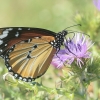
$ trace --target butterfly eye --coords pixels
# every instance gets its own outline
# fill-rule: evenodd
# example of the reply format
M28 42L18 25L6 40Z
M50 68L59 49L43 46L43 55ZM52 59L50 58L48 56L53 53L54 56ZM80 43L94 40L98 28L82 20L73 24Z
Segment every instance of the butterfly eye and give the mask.
M65 30L63 30L62 33L63 36L67 35L69 33Z

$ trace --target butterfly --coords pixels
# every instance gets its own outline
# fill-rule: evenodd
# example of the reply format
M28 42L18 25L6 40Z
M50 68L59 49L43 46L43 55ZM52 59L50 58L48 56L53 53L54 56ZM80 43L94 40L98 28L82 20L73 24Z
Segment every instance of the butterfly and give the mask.
M41 77L47 70L53 58L53 56L58 53L62 45L63 45L64 40L65 36L69 33L65 30L61 31L63 32L59 32L56 34L55 32L45 29L39 28L21 27L7 27L5 28L0 28L0 56L5 60L5 64L9 72L11 72L13 76L17 79L19 79L26 82L30 82L36 79L37 78Z

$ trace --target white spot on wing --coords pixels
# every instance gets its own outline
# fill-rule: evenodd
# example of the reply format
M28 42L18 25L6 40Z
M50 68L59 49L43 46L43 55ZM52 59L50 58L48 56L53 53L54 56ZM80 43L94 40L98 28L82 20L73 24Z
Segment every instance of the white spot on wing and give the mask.
M7 69L11 70L11 67L10 67Z
M16 77L19 75L17 74L13 75Z
M5 30L11 30L9 31L13 30L13 28L9 28Z
M3 40L0 40L0 45L3 44Z
M19 36L19 32L18 31L15 35L17 38Z
M30 30L30 28L27 29Z
M18 30L22 30L22 28L18 28Z
M22 77L19 77L20 80L22 80Z
M7 44L4 45L7 46Z
M0 39L2 39L8 36L9 31L7 30L3 31L3 34L0 35Z
M31 82L31 79L28 79L28 82Z
M3 34L8 34L9 32L10 31L7 30L3 31Z
M34 37L35 39L39 39L41 37Z
M26 81L26 78L23 78L23 81Z
M53 44L53 42L50 43Z
M3 52L2 48L1 50L0 48L0 52Z

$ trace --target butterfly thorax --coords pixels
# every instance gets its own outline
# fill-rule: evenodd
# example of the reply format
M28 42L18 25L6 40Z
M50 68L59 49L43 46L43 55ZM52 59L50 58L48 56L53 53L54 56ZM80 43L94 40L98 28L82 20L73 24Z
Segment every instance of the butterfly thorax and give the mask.
M51 45L55 48L59 50L60 50L61 45L63 45L64 39L67 34L67 31L64 31L60 32L56 35L55 40L50 42Z

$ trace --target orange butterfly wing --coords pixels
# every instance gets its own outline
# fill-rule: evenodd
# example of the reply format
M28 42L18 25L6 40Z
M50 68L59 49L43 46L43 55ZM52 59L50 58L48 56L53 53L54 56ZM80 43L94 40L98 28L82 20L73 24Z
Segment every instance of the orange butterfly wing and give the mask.
M6 56L7 60L6 61L6 65L8 68L8 70L13 72L15 77L21 79L25 81L29 81L31 79L35 79L39 77L44 74L47 70L49 66L56 51L56 49L55 49L51 46L52 45L47 42L49 41L46 41L46 39L37 38L33 38L31 42L27 43L23 41L24 42L21 42L17 43L13 49L15 50L11 51L10 51L12 48L8 50L8 55L10 56Z
M3 51L4 52L0 54L6 55L5 56L5 63L9 71L12 72L15 77L16 78L20 79L24 81L32 81L32 79L35 79L43 75L47 70L51 62L53 57L56 52L56 50L50 43L50 42L55 40L55 34L52 32L47 30L41 29L37 29L32 28L29 32L28 28L23 30L24 31L19 30L15 28L15 29L11 31L11 29L7 35L7 37L5 36L6 37L2 36L4 35L2 32L1 37L3 37L1 40L3 40L3 44L0 45L0 47ZM5 31L3 30L1 31L7 33L8 31L9 30ZM5 45L7 46L4 46Z

